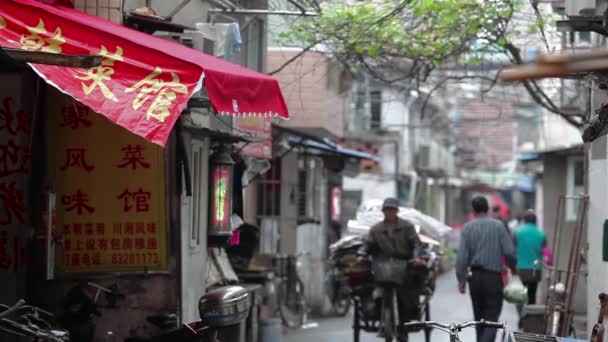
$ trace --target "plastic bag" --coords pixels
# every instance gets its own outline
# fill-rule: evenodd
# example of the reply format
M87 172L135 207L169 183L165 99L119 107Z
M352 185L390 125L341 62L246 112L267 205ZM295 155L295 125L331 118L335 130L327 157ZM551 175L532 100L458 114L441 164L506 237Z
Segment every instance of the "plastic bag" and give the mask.
M519 276L517 275L513 275L510 280L507 286L504 288L503 295L506 301L517 304L526 302L528 298L527 293L527 288L523 284Z

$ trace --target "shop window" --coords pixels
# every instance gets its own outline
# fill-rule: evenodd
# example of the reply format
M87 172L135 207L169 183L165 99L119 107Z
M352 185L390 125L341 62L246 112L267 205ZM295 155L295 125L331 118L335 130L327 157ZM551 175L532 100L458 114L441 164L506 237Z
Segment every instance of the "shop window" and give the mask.
M570 196L577 196L584 192L584 179L585 175L584 166L584 159L581 157L573 157L568 159L567 180L567 194ZM566 217L568 221L575 221L577 218L580 200L568 199L566 201Z
M307 217L307 201L308 197L307 188L307 173L305 169L303 170L298 170L298 215L300 217Z
M382 102L382 95L381 91L378 90L370 92L370 113L371 115L370 128L377 129L381 128L381 124Z

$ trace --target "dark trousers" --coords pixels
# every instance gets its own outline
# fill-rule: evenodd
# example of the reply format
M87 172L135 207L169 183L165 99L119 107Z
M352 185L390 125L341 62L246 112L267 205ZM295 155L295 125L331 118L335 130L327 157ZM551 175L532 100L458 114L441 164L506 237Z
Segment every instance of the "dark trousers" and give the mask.
M536 296L538 285L541 279L541 271L535 271L531 269L520 269L520 277L524 286L526 286L528 293L528 304L531 305L536 304Z
M480 270L473 270L469 285L475 320L483 320L497 322L501 313L503 301L503 285L502 278L500 273L491 272ZM494 342L497 331L493 328L477 328L477 342Z
M528 298L528 305L532 305L536 304L536 295L538 286L538 282L534 281L530 282L523 282L523 285L527 288Z

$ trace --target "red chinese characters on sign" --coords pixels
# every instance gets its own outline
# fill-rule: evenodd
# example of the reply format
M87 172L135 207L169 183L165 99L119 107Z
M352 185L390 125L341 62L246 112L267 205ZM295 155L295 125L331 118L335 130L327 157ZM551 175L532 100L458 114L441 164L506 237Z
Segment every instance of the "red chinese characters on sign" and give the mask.
M64 194L62 197L62 203L65 207L66 212L70 212L74 211L80 216L86 212L91 213L95 212L95 208L90 205L89 202L90 200L88 195L81 192L81 190L77 190L77 192L72 194ZM76 227L73 228L76 230Z
M30 114L22 110L16 111L12 108L14 100L12 97L6 97L2 102L0 109L0 131L6 129L10 135L15 136L20 133L30 134L32 124Z
M143 152L143 148L140 144L134 145L129 144L121 149L124 153L123 159L121 163L116 167L121 168L130 168L135 171L139 167L145 169L149 169L152 164L145 162L142 152Z
M85 106L78 104L74 102L72 105L66 106L62 109L63 118L63 122L61 123L61 127L68 127L74 130L80 128L81 126L86 127L92 127L92 122L86 118L90 113L89 109Z
M133 209L135 209L135 212L149 212L150 208L150 204L149 204L151 197L151 193L143 191L141 187L136 192L130 192L127 188L116 198L123 200L123 212L129 212Z
M31 152L29 148L17 145L13 139L9 139L6 144L0 143L0 177L5 177L16 174L20 174L25 175L30 173L29 165L31 160Z
M23 192L17 189L15 180L9 183L0 183L0 202L2 202L2 208L4 213L4 217L0 217L0 226L16 224L16 223L25 224L25 220L26 208L24 204L24 200L25 196Z
M64 165L61 169L63 172L69 168L79 168L84 170L87 172L91 172L95 167L86 161L86 150L83 148L66 148L66 159Z
M26 250L17 236L11 237L7 230L0 230L0 271L11 271L15 273L19 272L26 264Z

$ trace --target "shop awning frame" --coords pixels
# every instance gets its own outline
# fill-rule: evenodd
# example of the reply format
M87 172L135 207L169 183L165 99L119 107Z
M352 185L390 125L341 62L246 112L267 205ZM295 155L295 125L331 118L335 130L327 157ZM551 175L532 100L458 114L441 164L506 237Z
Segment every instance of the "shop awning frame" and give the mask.
M33 51L21 49L5 48L0 48L0 54L4 54L16 63L28 63L60 66L89 69L100 65L102 61L102 56L96 55L72 55L51 53L47 52Z
M342 147L338 145L334 146L298 137L288 137L288 143L293 146L299 146L303 147L310 148L343 156L349 158L361 159L370 160L376 162L380 162L380 158L367 153Z

